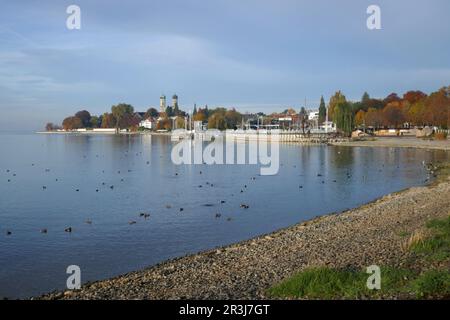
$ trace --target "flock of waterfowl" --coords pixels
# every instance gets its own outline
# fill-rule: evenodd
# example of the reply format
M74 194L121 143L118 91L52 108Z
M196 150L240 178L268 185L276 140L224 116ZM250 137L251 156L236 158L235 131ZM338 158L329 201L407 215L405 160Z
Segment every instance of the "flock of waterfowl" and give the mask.
M140 212L138 215L139 218L143 218L146 220L150 218L150 213L146 212ZM73 227L69 226L69 227L64 228L64 232L68 233L72 233L74 231ZM12 175L12 177L16 177L18 173L12 173L11 169L6 169L6 173ZM41 228L39 233L46 234L49 232L48 228ZM242 203L239 208L248 209L250 205ZM138 224L136 220L129 220L127 224L132 225ZM222 213L216 213L214 217L217 219L222 217ZM8 229L5 234L9 236L13 234L12 230ZM213 183L206 181L205 185L212 187L214 187ZM166 204L164 208L170 209L172 208L172 204ZM84 222L89 225L93 223L91 219L89 219ZM109 185L109 189L114 190L115 186L113 184ZM51 169L47 168L43 171L46 173L50 173ZM47 185L43 185L42 190L44 191L48 189ZM184 207L180 207L178 210L180 213L184 211ZM74 188L74 192L80 192L80 188ZM225 199L218 202L222 204L226 203ZM233 219L231 217L227 217L226 221L230 221ZM101 182L101 186L106 186L106 182ZM95 191L96 193L100 192L100 189L96 188ZM123 172L118 169L117 174L121 174ZM179 176L179 172L175 172L174 176ZM13 181L10 177L7 181L9 183ZM203 171L199 170L198 174L202 175ZM146 165L150 165L150 161L146 161ZM124 182L124 178L120 178L120 182ZM129 168L127 171L128 173L133 172ZM256 180L256 178L252 176L251 180ZM125 157L127 157L128 151L125 152ZM57 182L60 180L56 177L55 182ZM31 166L33 167L36 165L32 162ZM143 153L136 153L136 157L137 156ZM201 188L204 186L200 184L198 187ZM247 184L242 187L247 189ZM83 159L88 158L84 154ZM214 206L209 204L204 205L207 206ZM240 193L244 192L241 188ZM105 173L105 170L102 170L102 173ZM97 154L96 158L100 157Z
M430 162L426 164L424 160L422 163L423 167L427 170L429 174L427 178L424 182L426 182L430 179L430 175L435 176L434 172L437 167ZM6 173L12 176L6 180L9 184L15 176L16 178L18 173L13 173L10 169L6 169ZM146 220L150 218L150 213L146 212L140 212L137 216ZM73 233L73 228L70 226L64 229L64 232L69 233ZM249 205L244 203L240 204L240 209L249 209ZM47 234L49 232L48 228L43 228L39 231L43 234ZM244 193L248 186L246 184L240 189L240 193ZM346 179L351 179L352 175L348 170L346 174ZM132 226L138 222L135 220L131 220L127 223ZM215 213L215 218L218 219L222 217L222 213ZM207 181L205 183L207 186L214 187L213 183ZM10 230L6 230L6 235L10 236L13 232ZM90 219L85 221L86 224L90 225L93 223ZM164 206L168 209L172 208L172 204L167 204ZM114 184L109 185L109 189L114 190ZM181 207L178 209L180 213L184 211L184 207ZM317 175L318 178L322 178L323 176L320 172ZM47 186L43 184L42 190L47 190ZM46 168L45 171L47 173L51 172L50 168ZM74 188L75 192L80 192L80 188ZM222 204L226 203L225 199L218 202ZM231 217L227 217L226 221L230 221L233 219ZM299 185L299 189L304 189L303 185ZM150 161L146 161L146 165L150 165ZM117 170L117 174L121 174L121 170ZM202 175L204 173L200 170L198 174ZM251 177L252 181L256 180L256 177ZM325 184L325 180L321 180L321 184ZM102 182L101 185L106 186L106 182ZM100 192L100 189L96 188L95 192ZM211 204L206 204L203 206L214 206ZM133 172L129 168L127 171L128 173ZM197 186L202 189L203 185L201 184ZM179 176L178 171L173 175ZM124 178L121 178L120 181L124 183ZM337 180L332 180L333 184L337 182ZM60 180L56 177L55 182L57 182ZM137 156L143 153L136 153L136 157ZM36 166L33 162L30 166ZM125 158L127 155L128 151L125 152ZM82 157L85 159L88 157L84 156ZM105 170L102 170L102 173L105 173ZM96 155L96 159L100 156ZM293 165L294 169L297 166ZM383 171L380 168L379 171Z

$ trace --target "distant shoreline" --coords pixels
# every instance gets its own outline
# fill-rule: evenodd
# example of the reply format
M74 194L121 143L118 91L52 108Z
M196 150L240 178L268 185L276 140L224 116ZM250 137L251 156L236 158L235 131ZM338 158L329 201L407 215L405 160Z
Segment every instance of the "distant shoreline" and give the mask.
M354 140L334 142L332 140L328 142L328 145L339 146L364 147L383 147L406 148L411 148L435 150L441 150L450 151L450 139L442 140L429 140L413 137L385 137L379 136L369 140ZM66 132L60 131L37 131L36 134L46 134L69 135L107 135L109 136L118 134L115 132L102 132L86 131L74 132L70 131ZM118 135L145 135L166 136L170 136L172 132L163 132L146 131L142 132L119 132ZM289 143L295 145L301 145L303 144L300 142L293 141Z
M67 135L109 135L107 136L114 135L163 135L167 136L171 134L170 132L118 132L120 133L112 132L105 132L83 131L78 131L80 132L74 131L37 131L34 133L39 134L46 134Z
M427 149L432 150L441 150L450 151L450 139L442 140L425 140L420 138L412 137L377 137L373 140L359 140L343 142L335 143L331 143L331 145L343 146L362 147L382 147L405 148Z

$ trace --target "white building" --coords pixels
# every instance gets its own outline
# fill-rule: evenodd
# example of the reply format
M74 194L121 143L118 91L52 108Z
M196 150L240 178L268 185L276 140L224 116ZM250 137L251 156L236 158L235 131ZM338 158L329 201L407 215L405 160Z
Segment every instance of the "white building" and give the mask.
M205 128L202 122L203 121L194 121L194 132L201 132L205 130Z
M156 125L155 121L153 119L149 118L147 118L139 123L139 127L143 127L147 129L155 129Z
M319 111L311 111L310 113L309 111L308 120L314 120L312 121L319 120Z
M326 132L336 132L336 126L334 122L330 121L326 121L321 125L320 125L319 129Z

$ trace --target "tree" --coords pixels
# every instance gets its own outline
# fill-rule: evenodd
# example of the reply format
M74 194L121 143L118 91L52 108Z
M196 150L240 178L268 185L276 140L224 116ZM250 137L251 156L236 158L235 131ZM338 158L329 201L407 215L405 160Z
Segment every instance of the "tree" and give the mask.
M220 112L214 112L208 119L208 128L211 129L216 129L223 130L227 128L227 126L224 114Z
M176 128L180 129L181 128L185 128L185 119L183 117L179 116L177 116L175 123L176 124Z
M305 130L308 119L308 116L305 108L303 107L301 107L301 109L299 113L299 119L301 126L303 135L304 133L305 135Z
M447 129L450 124L450 97L448 88L444 87L438 91L431 94L425 101L425 106L424 119L425 123Z
M346 102L346 98L345 97L341 92L342 91L338 91L330 98L328 114L329 119L333 120L334 122L335 118L335 114L334 116L336 105L340 103Z
M81 110L83 111L78 111L75 115L75 117L78 117L81 121L84 127L86 127L86 128L91 126L91 121L90 123L91 118L91 114L87 111L85 110Z
M419 126L425 125L424 124L425 104L425 103L424 99L418 101L411 105L407 111L406 116L407 121L414 125Z
M366 126L369 126L374 128L377 129L381 126L382 126L383 121L381 113L381 110L379 110L375 108L369 108L365 115L365 120Z
M99 127L101 123L99 117L97 116L92 116L90 120L90 126L88 127L97 128Z
M197 109L196 104L194 104L193 115L196 115L197 113Z
M393 102L397 102L401 100L396 93L392 93L388 95L383 101L384 106L385 106L390 103Z
M172 123L171 119L166 116L168 115L164 115L161 120L157 122L156 129L159 130L171 130L172 128Z
M319 108L319 124L323 123L326 119L326 109L325 102L323 96L321 96Z
M376 99L371 99L368 93L366 92L365 91L361 99L361 102L357 104L357 108L355 111L355 113L361 110L367 111L370 107L373 107L374 101L372 101ZM380 102L380 107L384 106L383 105L381 101Z
M344 134L350 136L353 129L353 114L351 105L345 100L345 97L339 99L335 105L334 113L333 118L337 128L341 130Z
M370 97L368 93L366 92L365 91L362 97L361 101L363 104L367 103L370 99Z
M51 123L47 123L45 127L46 131L51 131L58 130L60 127L50 122Z
M384 106L384 104L382 100L376 99L370 99L363 104L362 105L363 110L367 112L369 108L382 109Z
M202 109L199 109L193 117L193 120L196 121L206 121L207 118L205 114Z
M115 127L117 132L121 126L121 122L122 118L126 115L130 115L134 113L134 109L131 105L123 103L120 103L120 104L112 106L111 111L116 121L115 122Z
M157 118L159 116L159 112L154 108L153 107L149 108L146 112L144 117L146 118L146 119L151 117L152 118Z
M403 95L403 100L404 100L408 101L411 105L427 97L427 95L421 91L409 91Z
M168 106L167 105L165 112L168 117L171 117L175 115L173 108L174 107Z
M75 116L71 116L64 119L62 125L65 131L66 130L71 130L78 129L83 127L83 123L82 123L81 119Z
M365 124L365 120L366 112L364 110L360 110L356 113L355 118L355 125L356 127L360 127L364 125Z
M383 110L383 114L384 124L388 126L392 126L395 128L397 128L406 121L406 118L401 106L402 105L397 102L390 102Z
M102 116L101 127L104 128L112 128L116 127L116 120L112 113L104 113Z
M226 128L229 129L236 129L239 124L240 126L242 119L242 115L233 108L230 110L226 111L225 115L224 116L226 124Z
M135 114L125 113L121 119L119 124L120 128L131 128L129 129L137 128L139 124L141 119Z

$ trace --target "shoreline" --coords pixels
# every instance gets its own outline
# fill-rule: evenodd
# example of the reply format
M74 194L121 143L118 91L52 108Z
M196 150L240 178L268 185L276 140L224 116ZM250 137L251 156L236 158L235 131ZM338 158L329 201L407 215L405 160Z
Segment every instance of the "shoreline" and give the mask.
M398 148L413 148L420 149L439 150L450 151L450 139L442 140L427 140L419 138L406 136L404 137L385 137L379 136L369 140L365 139L360 140L334 141L336 139L331 139L327 142L315 142L281 141L279 143L297 145L323 145L340 146L363 147L375 147ZM112 132L95 132L91 131L69 132L43 131L38 131L34 134L39 134L74 135L105 135L109 136L116 135L139 135L162 136L171 136L171 132L122 132L118 133Z
M80 290L53 292L31 299L267 299L266 290L271 286L305 268L326 266L336 268L352 266L359 269L373 264L399 266L409 254L402 250L403 239L401 234L413 232L421 228L429 219L447 217L450 213L450 176L443 179L424 186L414 187L391 193L353 209L324 215L244 241L164 261L155 265L107 279L84 284Z
M450 140L426 140L414 137L377 137L373 140L357 140L345 142L334 143L330 143L331 145L338 146L365 147L374 147L397 148L411 148L420 149L439 150L450 151Z

